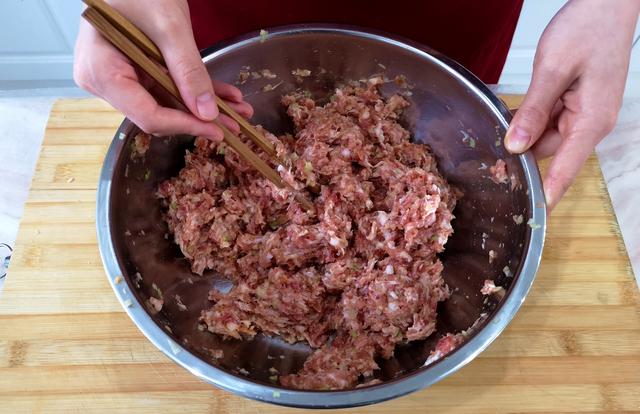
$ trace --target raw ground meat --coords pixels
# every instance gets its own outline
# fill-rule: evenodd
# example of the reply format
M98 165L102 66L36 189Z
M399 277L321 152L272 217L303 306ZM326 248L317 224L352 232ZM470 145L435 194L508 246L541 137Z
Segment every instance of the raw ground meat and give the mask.
M488 279L486 280L485 280L482 288L481 289L481 293L484 295L490 295L499 292L504 291L504 288L500 286L496 286L494 282L494 281Z
M509 177L507 173L507 169L505 161L501 159L498 159L495 165L489 168L490 173L490 177L493 182L497 184L504 184L509 182ZM516 178L513 175L512 184L512 191L517 185Z
M466 336L464 333L460 333L454 334L448 333L439 340L436 345L434 350L430 354L425 364L427 365L436 361L442 358L452 351L461 344L464 340Z
M481 290L482 295L488 296L492 295L496 297L496 298L500 300L504 297L506 293L505 289L501 286L496 286L494 281L488 279L484 281L483 288L482 286Z
M381 78L373 78L362 87L350 86L337 89L328 104L321 106L302 93L285 96L282 100L295 125L295 135L274 136L262 131L274 144L279 155L288 159L291 164L279 170L284 179L315 203L315 214L304 211L288 190L279 189L253 169L229 147L198 138L194 150L186 153L186 165L176 177L161 183L157 193L165 208L165 218L174 239L191 263L193 272L201 274L209 268L235 284L227 294L214 289L208 293L213 305L202 313L201 319L209 331L232 338L249 339L259 332L278 336L291 343L305 340L315 350L298 373L279 377L282 385L302 389L347 389L372 380L377 358L391 358L396 344L423 339L434 333L437 304L449 297L449 291L441 276L442 265L436 254L442 251L452 231L451 223L457 195L438 172L435 159L426 145L410 143L410 133L397 122L408 102L398 94L383 101L378 90ZM255 152L267 157L247 141Z
M148 150L150 146L151 136L143 132L139 132L135 137L132 145L132 149L131 154L132 158L139 157L143 157Z

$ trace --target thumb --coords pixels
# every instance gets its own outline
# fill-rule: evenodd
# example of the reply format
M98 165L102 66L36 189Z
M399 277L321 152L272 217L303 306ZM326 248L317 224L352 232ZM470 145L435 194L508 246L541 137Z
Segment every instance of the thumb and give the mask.
M218 115L219 111L216 103L212 81L201 59L191 30L182 30L174 36L167 36L166 44L159 45L171 76L174 80L187 107L194 115L203 120L214 120Z
M552 113L555 104L570 84L571 80L569 73L562 74L548 70L534 68L531 84L525 98L515 114L505 135L505 146L510 153L522 153L529 149L544 133Z

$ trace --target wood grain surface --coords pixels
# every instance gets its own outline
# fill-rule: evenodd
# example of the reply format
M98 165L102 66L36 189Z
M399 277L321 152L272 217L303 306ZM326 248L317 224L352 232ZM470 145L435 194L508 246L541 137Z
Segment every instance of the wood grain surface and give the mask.
M59 100L53 107L7 280L0 299L0 412L12 413L91 412L118 413L291 413L298 411L251 401L211 387L171 362L141 334L120 307L105 277L96 243L95 224L95 202L98 174L108 145L123 117L100 100ZM591 156L579 178L549 220L547 240L540 270L528 299L509 327L486 351L460 371L428 389L381 404L342 412L349 413L505 413L640 412L640 299L610 205L596 158ZM504 98L511 105L517 105L520 97Z

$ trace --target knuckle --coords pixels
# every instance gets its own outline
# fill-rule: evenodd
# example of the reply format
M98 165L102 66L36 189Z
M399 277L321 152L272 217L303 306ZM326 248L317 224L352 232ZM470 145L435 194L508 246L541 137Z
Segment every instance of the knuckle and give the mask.
M566 193L569 189L573 180L572 181L572 177L566 176L562 176L557 182L557 186L559 189L559 193L562 194Z
M553 66L549 63L549 59L547 54L538 48L534 57L533 70L539 73L548 73L552 70Z
M179 130L175 125L167 121L159 111L159 107L157 106L154 108L149 108L145 110L140 114L135 114L139 115L135 122L138 127L148 134L158 137L169 135Z
M548 58L547 55L540 55L535 58L533 66L533 70L539 75L547 77L553 76L557 74L561 71L563 66L553 62L553 59Z
M549 188L554 188L558 194L564 194L568 190L570 186L572 181L571 177L567 174L561 171L557 171L550 174L545 181L547 182Z
M119 85L126 81L130 79L127 75L118 70L113 68L109 68L99 72L97 76L100 83Z
M617 119L617 115L613 114L611 115L603 115L603 116L600 121L603 132L605 135L612 131L614 128L616 124Z
M76 84L81 88L89 91L92 87L92 81L91 76L89 72L85 66L76 61L73 67L73 78Z
M541 109L536 106L530 105L526 105L518 109L516 115L519 116L520 120L530 125L546 125L548 119L548 115Z
M160 33L174 34L184 29L184 19L178 17L172 14L165 13L157 20L156 25Z
M582 115L579 121L573 127L573 134L577 137L583 134L587 134L593 137L597 142L613 130L617 122L618 115L618 111L614 109L601 108L596 111L590 111Z
M558 62L563 62L565 61L562 56L558 56L543 52L537 51L534 59L533 68L534 77L536 76L541 79L553 79L558 78L563 79L567 79L571 77L574 71L573 65L569 62L559 64Z
M204 72L203 68L199 62L192 62L185 59L179 61L177 65L178 73L182 79L189 84L202 81L203 76Z
M142 131L148 134L154 135L158 135L159 131L156 124L149 119L145 118L139 118L134 121L134 122Z
M93 93L99 93L109 86L113 81L117 81L122 75L124 69L115 62L105 62L94 57L90 57L86 59L75 59L73 67L73 79L80 87Z
M533 70L539 73L548 73L552 71L553 65L549 64L549 60L547 56L543 51L537 50L534 59L533 66Z
M74 82L81 88L87 90L88 88L88 83L85 74L75 66L74 65L73 76Z
M236 100L237 101L242 101L242 92L236 87L232 85L229 85L228 93L232 99Z
M610 108L602 110L598 113L600 113L598 121L605 134L611 132L614 128L616 124L618 116L619 108Z

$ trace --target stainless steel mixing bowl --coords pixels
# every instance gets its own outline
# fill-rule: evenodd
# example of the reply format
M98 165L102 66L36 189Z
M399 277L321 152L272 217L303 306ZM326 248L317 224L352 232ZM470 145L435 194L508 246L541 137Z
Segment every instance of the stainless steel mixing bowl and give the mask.
M410 90L389 82L383 89L383 94L409 90L411 105L402 120L417 141L428 143L436 154L442 174L465 193L455 210L454 231L442 256L445 279L454 294L440 306L436 333L426 340L399 347L392 359L380 361L380 384L344 391L299 391L270 384L270 366L284 374L299 370L310 350L303 344L288 345L277 338L259 335L252 341L224 341L215 335L197 330L199 311L210 306L206 296L216 279L215 274L193 275L176 245L166 235L167 230L154 194L158 183L176 174L184 164L184 151L192 146L193 137L154 138L145 159L132 158L130 145L138 130L128 119L120 126L106 156L99 184L97 206L97 229L101 254L110 282L123 307L143 334L171 359L205 381L246 397L278 404L306 407L339 407L363 405L397 397L428 386L461 368L489 345L513 318L532 284L540 260L545 230L545 206L540 176L532 155L512 156L499 144L510 119L510 112L479 80L455 62L423 46L376 33L335 26L298 26L273 29L265 39L254 33L204 51L204 62L213 77L233 83L244 66L251 70L270 69L278 78L251 80L240 86L257 112L252 121L278 134L293 129L279 102L281 95L297 88L307 89L316 97L327 97L340 82L368 77L375 73L384 73L390 78L404 74ZM468 329L483 313L488 315L457 350L427 367L425 362L437 339L446 333ZM508 185L493 184L483 166L493 164L502 157L523 187L512 191ZM479 291L485 279L494 279L508 290L503 300L483 297ZM166 302L160 313L153 316L145 302L159 288ZM313 75L299 80L290 73L297 68L309 69ZM223 349L225 358L215 361L208 350ZM182 312L173 298L178 294L188 309ZM517 225L512 216L524 215L524 223ZM488 251L496 251L497 259L490 264ZM274 90L263 92L267 84L278 85ZM525 224L529 218L540 227Z

